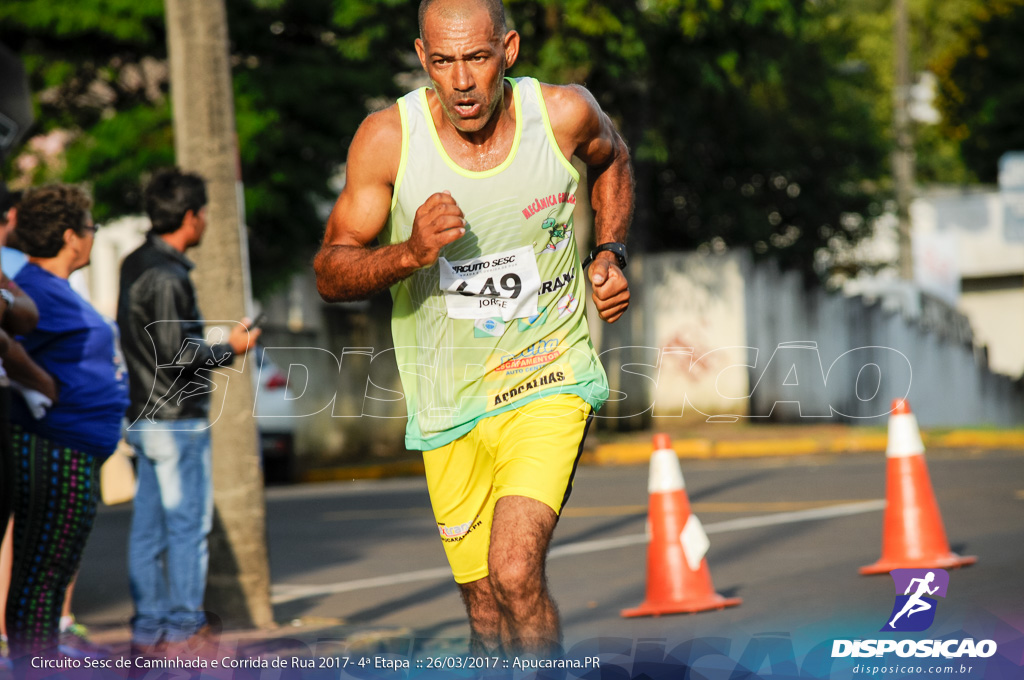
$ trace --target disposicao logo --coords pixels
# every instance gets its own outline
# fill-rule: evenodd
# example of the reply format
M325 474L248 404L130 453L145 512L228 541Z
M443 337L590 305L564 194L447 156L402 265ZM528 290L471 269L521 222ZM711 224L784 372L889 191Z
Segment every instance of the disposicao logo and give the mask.
M938 602L931 596L945 597L949 583L949 573L940 569L895 569L889 573L895 584L896 594L894 606L887 623L880 631L920 632L928 629L934 621Z
M928 629L934 623L938 601L931 596L945 597L949 583L949 573L940 569L896 569L889 572L894 582L896 594L892 610L881 632L920 632ZM831 657L880 657L892 652L901 657L937 658L978 657L990 657L997 652L997 644L992 640L983 640L976 642L970 638L965 639L921 640L834 640Z

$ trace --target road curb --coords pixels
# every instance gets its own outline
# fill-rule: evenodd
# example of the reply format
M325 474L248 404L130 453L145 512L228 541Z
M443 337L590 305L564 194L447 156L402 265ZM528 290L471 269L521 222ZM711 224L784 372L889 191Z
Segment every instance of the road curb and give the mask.
M1024 449L1024 432L1015 431L1003 432L993 431L989 432L981 431L954 431L937 436L925 438L925 443L935 446L951 448L1017 448Z
M729 459L832 454L883 453L887 446L887 435L883 433L850 434L827 437L761 438L751 439L682 438L672 441L673 450L683 459ZM424 476L422 460L405 460L371 465L340 466L310 470L300 477L303 482L349 481L381 479L399 477ZM1001 448L1024 449L1024 431L979 431L957 430L921 435L926 447L981 450ZM607 442L585 452L581 460L582 464L602 466L645 464L649 461L653 449L650 441Z
M423 476L424 470L422 460L407 460L386 463L367 465L341 466L309 470L300 476L300 482L317 482L370 480L402 477Z
M720 459L811 455L825 453L843 453L885 451L885 437L873 437L846 438L842 440L824 441L806 438L750 440L726 440L694 439L673 441L672 447L679 457L685 459ZM584 457L584 462L597 465L638 464L649 462L652 452L652 444L644 442L614 443L601 445Z
M884 453L889 442L886 434L851 434L821 439L807 437L797 438L734 440L684 439L673 441L672 448L681 459L718 459L791 456L822 454ZM962 449L1024 448L1024 432L992 432L955 431L946 433L922 434L926 447ZM649 442L619 442L600 445L584 456L584 462L596 465L639 464L648 462L654 449Z

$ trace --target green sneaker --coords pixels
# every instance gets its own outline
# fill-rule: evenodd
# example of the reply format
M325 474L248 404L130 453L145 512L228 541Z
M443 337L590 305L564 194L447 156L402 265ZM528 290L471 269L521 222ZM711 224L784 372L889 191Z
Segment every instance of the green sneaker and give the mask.
M10 660L10 652L8 640L5 635L0 638L0 671L10 671L14 669Z
M60 632L59 651L66 656L79 659L86 658L106 658L111 655L110 650L92 643L89 638L87 626L74 621Z

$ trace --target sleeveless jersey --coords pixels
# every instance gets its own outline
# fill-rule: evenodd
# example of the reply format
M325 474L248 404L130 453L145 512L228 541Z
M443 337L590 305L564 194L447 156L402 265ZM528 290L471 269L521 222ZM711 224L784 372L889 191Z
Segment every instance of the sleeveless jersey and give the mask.
M446 154L433 122L425 88L406 94L398 103L403 129L402 153L389 220L380 240L384 244L400 243L410 238L416 211L430 195L448 190L467 218L466 234L443 249L439 261L393 286L393 337L409 414L405 445L417 451L441 447L470 431L478 421L554 393L577 394L596 410L608 398L607 378L591 342L587 321L583 273L574 241L572 216L579 175L556 145L538 80L511 78L516 124L514 141L506 159L494 169L478 172L463 169Z

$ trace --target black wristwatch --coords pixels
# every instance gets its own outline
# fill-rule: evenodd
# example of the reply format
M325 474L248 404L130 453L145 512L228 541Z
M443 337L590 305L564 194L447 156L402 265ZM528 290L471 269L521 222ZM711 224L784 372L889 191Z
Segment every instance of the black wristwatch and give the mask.
M611 252L615 255L617 262L619 268L624 270L627 265L627 250L625 244L616 242L608 242L596 246L582 263L582 268L585 269L592 263L598 253L605 251Z

